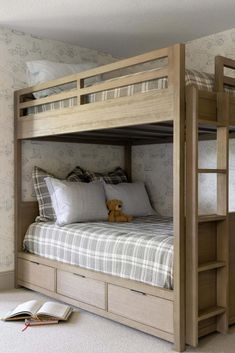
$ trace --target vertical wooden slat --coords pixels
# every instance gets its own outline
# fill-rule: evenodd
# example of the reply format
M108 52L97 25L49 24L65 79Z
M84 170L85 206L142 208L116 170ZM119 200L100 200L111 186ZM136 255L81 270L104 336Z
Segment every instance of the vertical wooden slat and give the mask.
M80 93L80 89L84 87L84 79L78 79L77 82L77 94L78 92L77 99L77 105L80 105L85 103L85 96L81 96Z
M214 87L216 92L223 92L224 88L224 70L223 57L219 56L216 56L215 59L215 87Z
M173 172L174 176L173 195L174 241L174 339L175 349L182 352L185 348L185 238L184 199L185 183L184 185L185 175L184 167L185 151L185 135L184 131L185 125L185 97L184 93L185 73L185 46L179 44L169 48L168 56L168 65L169 71L168 82L169 88L173 87L174 93L174 101L173 122L174 126L173 141Z
M197 346L198 342L198 176L197 172L198 166L198 89L192 86L187 88L186 99L186 289L186 342L193 346Z
M217 260L226 262L226 266L217 271L217 305L226 308L225 313L217 317L217 329L219 332L226 333L228 329L228 300L229 290L228 275L229 277L228 268L229 246L229 240L228 207L228 197L229 151L229 127L228 129L229 121L229 97L228 93L217 93L217 120L226 125L217 129L217 168L225 169L226 173L217 175L217 213L226 216L225 220L217 224Z
M132 146L130 145L125 145L124 148L124 163L125 169L128 179L129 182L131 182L132 178Z
M20 204L21 206L22 190L22 151L21 140L17 140L17 120L20 114L19 111L19 94L15 91L14 100L14 170L14 226L15 250L15 286L17 286L17 268L18 270L17 261L17 254L19 250L22 250L22 244L20 241L19 233L21 229Z

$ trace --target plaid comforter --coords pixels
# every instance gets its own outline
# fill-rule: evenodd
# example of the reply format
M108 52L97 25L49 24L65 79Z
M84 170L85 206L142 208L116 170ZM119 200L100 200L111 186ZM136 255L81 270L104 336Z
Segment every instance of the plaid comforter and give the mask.
M24 249L29 252L51 259L112 275L143 282L151 285L172 289L173 285L173 223L171 218L160 218L157 216L138 217L131 223L115 223L103 222L77 223L60 227L51 222L34 223L29 227L24 240Z

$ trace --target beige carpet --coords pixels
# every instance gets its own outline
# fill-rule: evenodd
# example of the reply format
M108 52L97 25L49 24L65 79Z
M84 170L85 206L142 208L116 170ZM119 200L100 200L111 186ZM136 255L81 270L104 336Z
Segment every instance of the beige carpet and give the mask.
M73 313L69 322L49 326L28 328L25 332L20 332L23 326L23 322L6 322L0 321L0 353L23 353L27 352L38 353L165 353L172 352L172 345L164 341L111 321L81 310ZM235 353L235 326L230 329L229 334L225 336L218 334L210 335L200 341L199 349L193 349L188 347L187 352L220 353ZM10 291L0 292L0 317L1 317L20 302L38 298L48 299L31 291L20 289Z

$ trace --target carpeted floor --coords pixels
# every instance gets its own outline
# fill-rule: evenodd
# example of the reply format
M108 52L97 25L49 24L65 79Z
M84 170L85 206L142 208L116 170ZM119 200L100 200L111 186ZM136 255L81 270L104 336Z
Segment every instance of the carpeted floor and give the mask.
M25 332L21 332L23 326L23 322L6 322L0 321L0 353L22 353L26 352L41 353L167 353L172 352L172 345L164 341L111 321L97 316L84 311L79 310L73 314L68 322L57 325L45 326L28 328ZM235 325L230 330L228 335L225 336L217 334L210 335L200 341L199 349L186 348L188 352L219 353L235 353ZM21 302L33 299L42 298L46 300L47 298L28 290L20 289L10 291L0 292L0 317L4 316L7 312Z

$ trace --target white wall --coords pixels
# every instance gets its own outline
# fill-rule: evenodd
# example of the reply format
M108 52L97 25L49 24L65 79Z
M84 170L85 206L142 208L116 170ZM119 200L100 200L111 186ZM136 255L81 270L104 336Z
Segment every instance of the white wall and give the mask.
M12 270L14 266L13 228L14 204L13 194L14 190L13 183L14 170L13 155L13 91L26 86L26 68L25 64L26 60L45 59L55 61L73 63L79 63L85 61L91 61L96 62L101 65L115 60L110 55L101 53L97 51L70 45L61 42L36 38L32 36L17 32L4 28L0 28L0 272ZM95 146L91 146L87 155L88 160L91 156L91 161L97 158L100 160L105 159L104 155L108 156L103 149L99 149ZM70 161L71 165L79 162L80 157L75 152L76 148L64 146L60 148L60 154L68 150L73 151L74 163L71 162L72 157L70 155ZM37 152L33 149L34 152L26 152L26 156L33 153L41 159L41 151ZM86 154L83 152L82 160L86 159ZM32 147L26 144L26 150ZM116 153L114 149L112 156ZM50 147L51 150L56 147ZM43 164L49 162L40 162ZM98 154L101 153L101 158Z

